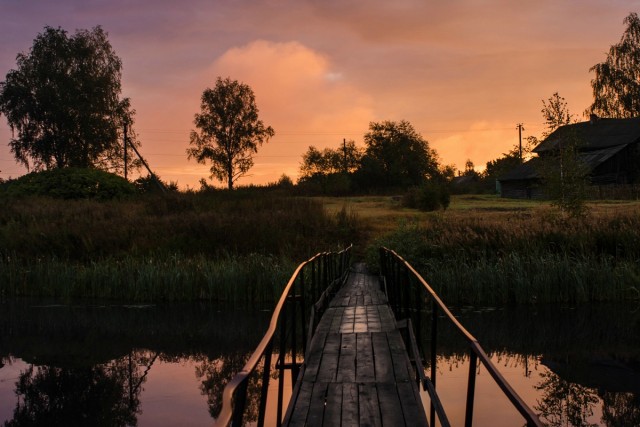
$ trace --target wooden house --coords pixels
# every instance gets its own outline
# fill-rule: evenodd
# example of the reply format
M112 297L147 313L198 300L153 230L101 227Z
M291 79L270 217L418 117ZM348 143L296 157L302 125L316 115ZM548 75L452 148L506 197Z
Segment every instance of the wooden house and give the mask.
M569 138L576 138L579 142L579 158L587 167L591 184L599 186L611 186L638 183L640 179L640 118L616 119L599 118L593 115L589 121L562 126L552 133L532 151L538 155L515 168L499 178L502 197L519 198L540 198L544 196L540 183L539 164L563 146Z

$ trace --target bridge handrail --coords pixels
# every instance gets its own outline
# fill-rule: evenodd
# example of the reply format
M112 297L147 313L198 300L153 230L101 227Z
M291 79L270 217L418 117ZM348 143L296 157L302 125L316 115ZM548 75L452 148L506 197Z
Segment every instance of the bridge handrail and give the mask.
M222 409L216 420L216 425L226 426L233 424L234 419L237 415L235 404L235 399L236 393L241 391L246 394L246 388L248 380L251 374L255 372L262 357L272 350L273 342L279 320L284 307L304 267L318 260L332 256L339 257L342 271L340 273L341 276L348 267L347 262L352 246L352 245L338 252L325 252L319 253L298 265L285 287L272 315L269 326L262 339L239 373L235 375L224 388L223 395ZM268 358L270 361L270 354Z
M501 390L527 422L527 426L544 426L537 416L528 406L517 393L509 384L493 364L488 356L477 340L455 317L436 293L426 281L407 261L394 251L383 246L380 250L383 275L386 267L383 262L385 255L389 255L406 268L427 292L431 297L434 304L444 313L446 317L462 335L475 355L471 360L471 366L469 376L469 385L467 403L467 414L465 422L466 427L472 425L473 397L473 388L475 385L475 357L479 358L489 373ZM435 351L436 349L432 349L432 358ZM436 317L436 313L434 309L434 317ZM435 385L435 377L432 380Z

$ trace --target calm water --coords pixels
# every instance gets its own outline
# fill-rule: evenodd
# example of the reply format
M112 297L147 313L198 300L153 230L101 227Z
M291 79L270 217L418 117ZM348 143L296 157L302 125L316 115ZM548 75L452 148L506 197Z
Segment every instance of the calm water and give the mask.
M60 305L29 301L13 301L0 304L0 423L7 425L126 425L152 426L173 425L211 425L220 409L222 389L233 373L238 371L263 334L270 317L270 312L245 313L203 305L156 306L90 305ZM547 424L560 426L579 425L640 426L640 308L636 305L600 305L580 307L527 307L477 310L459 308L456 313L468 329L475 334L512 385ZM468 368L464 345L440 323L437 387L453 425L462 424ZM482 368L478 370L475 415L476 425L522 425L521 420ZM255 416L257 402L253 399L249 404L251 415ZM275 403L276 389L269 390L271 403ZM285 395L292 385L286 375ZM275 410L271 405L268 415L273 421ZM249 389L259 387L255 381Z

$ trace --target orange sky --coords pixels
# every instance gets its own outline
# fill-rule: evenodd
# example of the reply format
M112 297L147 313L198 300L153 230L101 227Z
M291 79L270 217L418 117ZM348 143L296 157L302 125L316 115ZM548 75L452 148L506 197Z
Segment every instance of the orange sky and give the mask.
M177 181L181 188L197 188L199 179L208 176L208 167L188 160L185 152L203 89L213 86L217 76L233 78L252 86L263 121L275 129L277 135L259 150L251 176L241 179L238 184L274 182L284 173L296 179L301 156L309 146L337 147L343 138L354 139L359 146L370 121L409 120L439 154L441 162L462 168L469 158L479 167L510 149L518 141L517 122L525 123L524 136L542 134L541 101L557 91L567 100L570 110L580 118L592 100L589 67L603 60L610 46L618 42L624 29L623 20L631 11L640 11L640 1L598 0L541 0L529 3L506 0L396 0L392 1L308 0L185 0L178 3L167 0L86 0L30 1L0 0L0 81L15 64L16 53L28 50L35 36L46 26L60 26L70 31L101 25L109 34L110 41L123 62L123 95L130 97L137 112L136 129L142 143L142 154L163 180ZM0 177L19 176L27 171L15 163L7 147L10 135L5 118L0 118Z

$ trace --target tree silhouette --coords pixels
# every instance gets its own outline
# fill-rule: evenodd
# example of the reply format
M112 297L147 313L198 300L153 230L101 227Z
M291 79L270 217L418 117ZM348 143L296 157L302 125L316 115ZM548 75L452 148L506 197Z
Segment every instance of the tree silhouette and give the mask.
M258 119L258 112L253 91L248 85L227 78L223 80L218 76L214 89L208 88L203 92L201 99L201 113L196 114L194 122L199 131L192 131L190 137L191 148L187 149L188 159L195 158L198 163L211 162L211 177L217 179L222 182L226 181L229 189L232 189L234 184L239 178L243 177L254 164L252 155L257 152L258 147L276 134L271 127L265 127L262 121Z
M415 130L409 122L403 120L399 122L389 121L370 123L369 130L364 137L366 148L360 172L363 181L367 181L375 186L402 186L421 185L426 179L439 177L437 155L435 151L430 148L428 142L419 134Z
M627 118L640 116L640 20L636 13L631 13L623 20L627 26L619 43L610 47L606 60L593 66L590 70L595 72L595 77L591 82L594 98L593 104L586 110L585 114L596 114L602 116L616 118Z
M598 401L596 393L592 390L586 387L566 381L551 371L540 374L542 380L535 388L543 393L535 409L540 412L540 416L551 426L565 426L588 427L596 426L587 421L588 417L593 416L593 407Z
M250 355L242 352L233 352L219 356L221 358L204 360L200 365L196 367L196 376L201 382L200 388L202 393L207 396L207 401L210 413L213 418L217 417L222 409L223 397L223 390L236 373L242 370L243 367ZM263 366L259 366L256 371L249 380L247 391L247 399L245 408L244 419L247 423L256 421L258 417L261 381L262 376Z
M321 151L314 146L310 146L307 152L303 156L303 160L300 169L301 178L308 178L319 175L327 175L344 172L347 173L353 173L360 165L360 161L362 157L362 150L356 146L354 140L350 140L345 142L343 146L335 149L327 148Z
M112 48L103 29L99 26L89 30L79 30L70 37L64 29L47 27L36 37L30 52L17 54L17 69L9 71L4 82L0 83L0 113L5 115L11 129L18 134L10 140L9 146L16 159L28 168L32 166L37 170L66 167L94 167L119 171L123 167L122 152L119 143L123 122L127 122L131 130L134 114L128 98L120 99L122 62ZM128 135L131 144L139 145L135 138L135 134L132 130Z
M604 392L601 396L603 402L602 415L602 421L606 426L611 427L636 426L640 425L640 396L634 393L610 392Z
M542 99L543 106L541 112L545 121L546 130L543 133L543 138L545 138L558 128L565 125L570 124L573 117L569 110L564 97L560 96L558 92L556 92L546 101Z
M138 397L145 377L136 367L141 363L148 362L148 355L141 353L132 355L136 369L132 369L132 361L125 357L113 361L107 364L87 367L75 367L31 366L21 373L15 388L19 399L15 409L13 419L5 422L5 427L44 425L58 426L77 425L108 426L128 426L137 425L137 414L140 402Z

